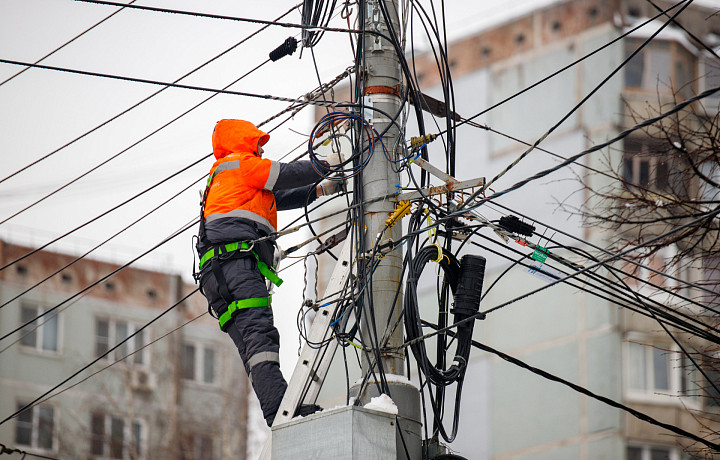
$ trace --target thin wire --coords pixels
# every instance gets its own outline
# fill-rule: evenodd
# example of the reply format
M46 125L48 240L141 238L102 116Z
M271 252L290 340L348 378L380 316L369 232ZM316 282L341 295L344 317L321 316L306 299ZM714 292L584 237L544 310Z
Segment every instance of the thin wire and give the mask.
M656 241L700 222L714 217L720 214L720 206L706 216L679 227L671 230L666 233L607 258L599 261L591 265L584 267L569 275L551 282L541 287L528 292L496 306L490 309L468 317L444 328L438 329L435 333L427 334L416 339L411 340L404 343L400 348L405 348L420 340L424 340L438 334L457 327L470 321L475 320L518 301L540 292L546 289L599 266L604 265L620 257L645 246L651 244Z
M28 455L32 457L44 459L55 460L60 460L55 457L51 457L33 453L18 449L19 448L9 448L4 445L0 443L0 455L5 454L10 454L17 453L23 455L23 459Z
M527 219L531 220L540 224L547 228L560 233L585 245L609 255L614 255L611 251L596 245L581 238L528 216L494 201L491 201L492 204ZM691 282L660 271L649 266L632 259L624 257L619 257L618 259L644 269L665 277L672 280L690 287L705 291L712 294L718 294L714 291ZM640 280L653 287L660 289L660 287L648 281ZM626 272L612 267L613 269L629 276L633 276ZM689 299L683 298L683 300L688 300L700 306L702 305Z
M561 378L548 372L532 366L518 359L497 350L489 346L473 340L472 345L479 349L496 355L508 362L549 380L557 382L569 387L575 391L590 397L611 406L622 410L641 420L668 430L685 437L692 439L720 452L720 445L704 439L692 433L686 431L676 426L661 422L648 415L606 397L597 394L585 388Z
M205 87L175 83L117 75L59 67L43 65L5 59L0 59L0 63L22 66L27 66L35 68L64 72L88 76L106 78L130 82L140 83L184 89L221 94L225 94L285 102L298 103L302 102L313 105L324 106L325 102L315 101L306 101L279 96L267 95L238 91ZM346 106L330 100L329 105L341 107ZM88 1L86 0L75 0L78 1Z
M36 205L52 196L91 173L102 167L147 139L170 125L199 107L217 95L216 93L203 100L170 121L166 123L134 143L112 156L103 161L60 187L6 218L0 222L0 226ZM229 87L270 61L269 58L225 87Z
M250 18L228 16L196 12L135 5L128 5L115 2L96 0L75 0L75 1L100 5L119 6L147 11L167 13L214 19L218 19L269 25L287 28L293 28L307 30L317 30L333 32L350 33L360 33L363 31L352 29L334 28L334 27L306 25L293 23L286 23Z

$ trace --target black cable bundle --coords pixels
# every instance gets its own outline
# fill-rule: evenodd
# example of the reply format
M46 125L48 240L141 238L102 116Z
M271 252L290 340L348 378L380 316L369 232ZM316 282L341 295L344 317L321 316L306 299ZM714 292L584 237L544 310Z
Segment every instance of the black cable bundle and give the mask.
M445 275L444 282L448 284L455 298L453 312L455 323L478 313L485 266L485 260L482 256L467 255L463 257L460 264L453 254L444 253L439 264ZM463 378L471 348L473 321L458 327L456 355L448 369L439 369L431 363L428 358L424 341L415 342L411 347L414 356L423 372L431 383L438 386L446 386ZM438 249L434 246L426 246L420 250L410 264L407 281L404 303L404 316L407 338L413 340L423 335L417 297L417 286L418 280L426 264L438 258Z

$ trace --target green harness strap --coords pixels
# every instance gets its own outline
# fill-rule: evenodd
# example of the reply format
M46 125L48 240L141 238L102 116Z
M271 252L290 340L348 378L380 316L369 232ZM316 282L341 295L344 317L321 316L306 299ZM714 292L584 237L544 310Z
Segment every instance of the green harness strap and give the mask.
M250 249L250 245L246 242L235 242L218 246L218 255L243 250L250 252L254 257L258 268L261 274L276 286L279 286L284 282L269 266L260 259L256 252ZM246 308L261 307L267 307L271 305L271 296L263 297L244 299L235 301L228 305L228 309L219 318L219 325L222 331L224 326L231 318L233 313L238 310ZM213 247L201 257L199 265L201 271L204 264L216 256L216 251Z
M266 297L254 298L239 300L231 303L228 307L227 311L220 315L219 320L219 325L221 330L224 330L224 326L232 317L232 315L235 311L247 308L260 307L267 307L271 305L271 296Z
M259 270L262 275L269 280L276 286L281 286L283 280L265 263L261 260L255 251L250 250L249 252L255 257L256 263ZM248 243L244 242L235 242L219 246L222 248L221 253L228 253L240 250L248 250L250 247ZM209 250L201 257L199 266L200 270L208 260L212 259L215 255L215 248Z

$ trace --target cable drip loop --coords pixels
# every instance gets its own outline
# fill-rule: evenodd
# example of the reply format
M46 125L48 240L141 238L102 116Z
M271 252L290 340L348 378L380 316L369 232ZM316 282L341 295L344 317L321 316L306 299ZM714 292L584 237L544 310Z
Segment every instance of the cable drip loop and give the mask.
M291 36L286 39L283 44L282 44L269 53L270 60L274 62L288 55L292 54L296 51L298 42L295 38Z
M460 263L452 253L444 253L444 257L438 262L445 275L443 282L448 284L455 300L452 312L455 323L478 313L485 265L485 260L482 256L465 255ZM431 383L438 386L446 386L455 382L462 383L472 344L473 321L458 328L456 353L451 366L446 369L440 369L431 363L428 357L424 341L419 341L411 345L411 350L421 369ZM437 259L439 250L434 246L426 246L420 250L410 265L406 285L406 295L404 301L404 318L407 336L409 341L422 336L422 325L417 298L417 286L419 278L426 264Z

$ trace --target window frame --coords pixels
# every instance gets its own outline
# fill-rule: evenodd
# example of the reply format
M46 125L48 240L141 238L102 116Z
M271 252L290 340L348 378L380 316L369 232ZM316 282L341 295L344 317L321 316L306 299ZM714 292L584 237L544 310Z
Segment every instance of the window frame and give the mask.
M131 355L136 349L136 343L137 335L120 347L101 359L100 362L106 362L112 360L116 361L120 365L130 368L147 369L151 368L151 354L147 346L151 341L149 334L150 329L147 328L142 331L142 342L137 353ZM98 326L99 322L104 321L108 323L107 350L109 350L118 344L118 324L124 323L127 328L126 336L130 336L144 326L135 321L117 317L99 315L95 317L94 325L93 344L93 357L98 358L102 353L98 353L98 341L100 337L98 334ZM137 362L138 352L140 357L141 362ZM129 356L123 360L122 358L127 355Z
M89 412L90 420L89 432L90 436L88 449L89 457L93 459L114 460L144 460L147 456L147 440L148 434L147 423L142 418L133 418L113 415L102 411L93 411ZM117 420L122 421L123 425L122 450L122 457L112 457L111 451L112 447L112 423ZM93 452L95 438L93 418L99 417L103 420L102 446L102 454ZM139 425L141 438L139 443L135 442L135 427ZM134 446L138 452L131 452ZM125 441L127 439L132 441L129 443Z
M698 68L700 60L694 52L675 40L661 39L657 38L649 43L627 64L623 81L623 87L625 91L645 93L650 92L665 95L672 95L674 91L682 98L688 98L691 93L697 91ZM651 57L653 52L664 51L663 47L667 47L669 66L665 75L659 74L651 76L646 73L653 67ZM645 40L631 36L624 40L624 56L628 57ZM640 85L629 84L628 70L634 68L637 59L642 59L640 81ZM689 63L690 71L690 79L681 85L679 75L678 64ZM663 76L667 77L669 81L662 81Z
M217 458L216 440L216 436L210 433L183 433L183 440L188 441L184 443L180 442L180 460L191 460L209 457L206 455L197 455L203 452L204 445L203 440L210 442L211 454L209 458L213 459Z
M180 374L183 381L188 382L192 382L199 385L216 387L220 385L219 365L219 348L216 344L207 342L184 339L181 344L181 354L180 356L181 370ZM193 370L193 378L185 377L184 356L184 351L185 347L193 347L194 351ZM212 381L208 383L205 379L205 366L206 354L209 350L213 353L213 358Z
M35 335L35 343L31 345L23 343L24 334L21 338L19 345L23 351L30 352L46 356L57 357L61 356L63 352L63 316L60 311L54 314L52 313L48 316L35 320L27 326ZM53 350L44 348L45 344L45 336L44 332L47 324L51 319L55 319L56 329L55 333L56 337L56 349ZM22 318L22 314L25 309L35 309L34 317L37 318L51 308L42 305L36 302L21 301L20 307L20 319L19 324L21 325L25 323ZM20 332L23 334L28 332L23 328Z
M58 454L59 444L59 431L58 427L59 417L59 410L54 404L44 403L33 406L27 410L31 413L30 430L30 444L24 444L18 440L18 423L28 423L26 422L21 422L19 417L16 417L14 439L16 445L21 446L26 450L39 454L54 455ZM40 409L52 409L51 448L40 447L39 443L41 419ZM18 408L23 407L28 403L21 401L15 401Z
M656 341L642 333L629 332L623 342L623 390L624 398L634 402L676 405L682 405L692 409L702 409L704 397L696 393L702 389L698 388L693 391L685 392L683 388L697 388L697 383L693 382L691 377L692 373L686 371L683 366L684 361L682 352L676 344ZM631 357L631 350L634 345L643 347L645 368L643 372L644 389L632 388L632 381L633 372ZM658 350L664 355L668 371L668 390L655 388L655 373L653 355Z

